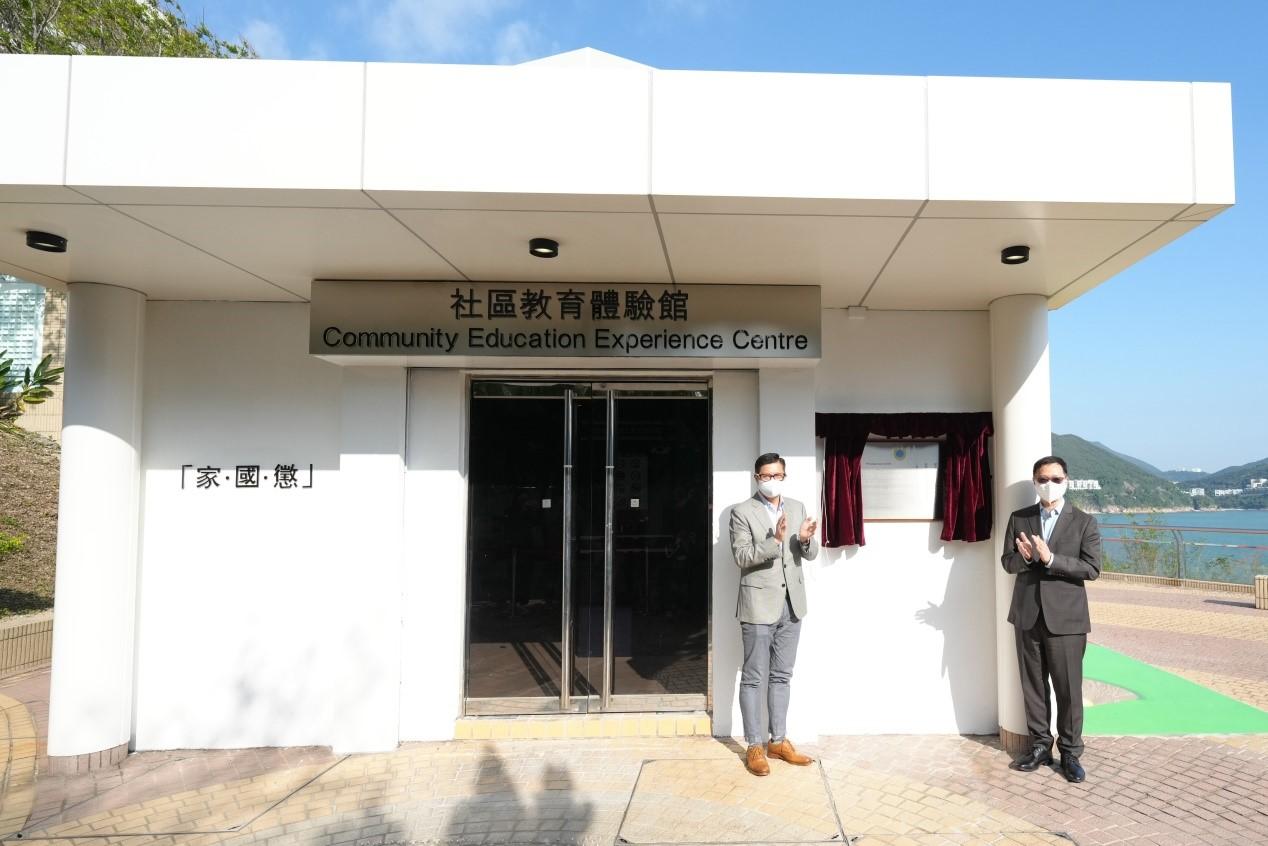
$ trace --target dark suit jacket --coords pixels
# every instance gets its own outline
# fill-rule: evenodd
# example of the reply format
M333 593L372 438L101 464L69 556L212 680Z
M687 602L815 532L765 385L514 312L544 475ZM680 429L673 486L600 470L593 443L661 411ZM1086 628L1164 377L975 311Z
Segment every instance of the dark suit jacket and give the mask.
M1101 538L1096 520L1066 501L1047 544L1054 556L1051 565L1046 567L1038 561L1028 562L1016 549L1015 540L1022 531L1031 537L1042 537L1039 503L1012 513L1009 520L1001 562L1005 571L1017 575L1007 621L1022 629L1029 629L1035 625L1041 607L1046 627L1054 634L1076 634L1090 632L1090 620L1084 582L1099 577L1101 564Z

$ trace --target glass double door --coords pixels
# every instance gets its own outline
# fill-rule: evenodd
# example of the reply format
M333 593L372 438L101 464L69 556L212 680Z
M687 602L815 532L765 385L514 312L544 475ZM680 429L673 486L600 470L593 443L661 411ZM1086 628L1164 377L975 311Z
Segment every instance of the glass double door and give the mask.
M469 416L469 561L466 702L467 714L695 710L706 708L709 664L710 530L710 402L706 383L582 383L474 381Z

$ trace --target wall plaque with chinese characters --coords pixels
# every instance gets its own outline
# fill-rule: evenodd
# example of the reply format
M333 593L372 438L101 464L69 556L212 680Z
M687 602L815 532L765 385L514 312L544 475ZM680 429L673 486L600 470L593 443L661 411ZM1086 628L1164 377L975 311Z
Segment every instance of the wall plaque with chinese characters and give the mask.
M861 461L861 488L864 520L939 520L937 487L940 452L940 444L936 442L883 441L866 443Z
M329 356L506 357L737 358L820 358L820 290L817 286L733 285L579 285L575 284L361 281L314 281L310 309L310 353Z

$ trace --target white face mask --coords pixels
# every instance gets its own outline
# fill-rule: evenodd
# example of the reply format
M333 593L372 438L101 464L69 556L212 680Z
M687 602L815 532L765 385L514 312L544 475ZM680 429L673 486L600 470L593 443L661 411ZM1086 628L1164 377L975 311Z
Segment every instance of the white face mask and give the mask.
M1034 483L1035 489L1041 500L1045 502L1054 502L1063 498L1067 490L1068 482L1064 481L1060 483L1047 482L1043 484Z
M758 486L759 491L768 499L772 499L781 496L784 482L783 480L759 481Z

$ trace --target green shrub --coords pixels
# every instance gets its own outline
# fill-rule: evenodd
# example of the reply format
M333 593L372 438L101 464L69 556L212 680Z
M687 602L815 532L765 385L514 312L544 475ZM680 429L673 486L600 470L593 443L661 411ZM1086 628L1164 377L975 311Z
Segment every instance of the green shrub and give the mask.
M17 551L22 548L24 541L24 537L20 535L10 535L0 531L0 559L4 558L9 554Z

